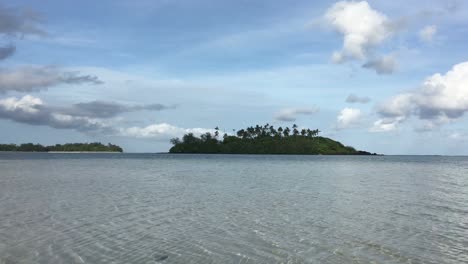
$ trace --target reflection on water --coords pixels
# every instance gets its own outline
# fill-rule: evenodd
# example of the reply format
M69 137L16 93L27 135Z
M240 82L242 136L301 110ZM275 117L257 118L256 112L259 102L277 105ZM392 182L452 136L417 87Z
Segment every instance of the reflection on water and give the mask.
M68 154L0 153L0 263L300 263L468 263L468 157L395 157L288 156L128 154Z

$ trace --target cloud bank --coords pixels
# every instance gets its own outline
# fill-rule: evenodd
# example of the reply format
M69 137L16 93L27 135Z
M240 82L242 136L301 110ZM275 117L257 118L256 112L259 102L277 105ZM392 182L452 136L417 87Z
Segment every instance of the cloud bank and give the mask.
M99 132L107 134L116 134L120 129L113 127L108 119L116 116L121 113L144 110L157 111L173 108L159 104L143 105L126 105L113 102L103 102L97 101L86 103L80 103L72 105L68 107L55 107L47 105L39 98L30 95L26 95L21 98L12 97L4 99L0 99L0 118L31 125L40 125L60 129L71 129L82 132Z
M372 131L386 131L395 130L399 124L413 116L424 122L424 126L417 130L430 130L457 119L463 116L468 110L468 62L464 62L454 66L451 70L444 74L437 73L427 78L417 90L399 94L390 99L379 107L378 114L382 117L375 122Z
M75 116L69 115L54 111L46 105L45 105L41 99L28 95L21 98L12 97L0 100L0 118L22 123L33 125L42 125L60 129L74 129L81 132L90 131L100 131L102 132L111 130L111 128L102 121L86 117Z
M62 84L91 84L98 85L104 83L98 77L90 75L82 75L78 72L65 71L57 67L47 66L26 66L14 69L0 69L0 93L5 93L9 91L24 92L30 92L44 90L48 88Z

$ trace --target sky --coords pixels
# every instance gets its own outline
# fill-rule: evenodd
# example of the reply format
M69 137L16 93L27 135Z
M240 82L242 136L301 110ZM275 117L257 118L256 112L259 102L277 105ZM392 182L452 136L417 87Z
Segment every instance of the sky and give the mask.
M394 0L345 1L215 0L127 0L77 1L53 0L32 1L17 0L0 2L0 143L40 143L45 145L72 142L108 142L122 146L126 152L166 152L170 147L169 139L191 132L197 134L213 131L216 126L226 133L252 125L269 123L277 127L297 125L301 128L320 129L322 135L362 150L390 154L468 155L468 8L468 3L460 0Z

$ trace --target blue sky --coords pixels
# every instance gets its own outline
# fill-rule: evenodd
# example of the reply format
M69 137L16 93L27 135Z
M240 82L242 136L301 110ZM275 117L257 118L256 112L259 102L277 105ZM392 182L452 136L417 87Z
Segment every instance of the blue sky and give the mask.
M321 129L323 136L328 136L360 149L387 154L431 154L468 155L468 121L465 113L468 109L468 33L468 6L462 1L293 1L179 1L173 0L145 1L116 0L112 1L16 1L3 2L0 6L0 111L1 143L35 142L45 144L98 141L120 144L127 152L155 152L168 150L170 138L189 132L202 133L218 126L227 132L251 125L269 123L278 126L297 126Z

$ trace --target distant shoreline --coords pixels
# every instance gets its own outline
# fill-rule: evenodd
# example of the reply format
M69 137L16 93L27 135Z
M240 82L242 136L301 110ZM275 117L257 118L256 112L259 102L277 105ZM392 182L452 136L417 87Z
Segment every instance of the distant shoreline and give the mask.
M105 145L99 142L93 142L91 143L75 143L57 144L48 146L44 146L40 144L24 143L19 145L15 144L0 144L0 151L11 152L32 152L55 153L116 153L123 152L123 150L120 146L109 143Z
M122 153L124 152L110 151L49 151L47 152L44 153Z
M50 154L59 153L61 154L66 153L93 153L91 154L97 153L101 153L105 154L112 153L123 153L125 152L111 151L0 151L0 153L52 153Z

